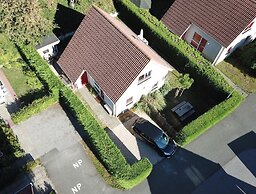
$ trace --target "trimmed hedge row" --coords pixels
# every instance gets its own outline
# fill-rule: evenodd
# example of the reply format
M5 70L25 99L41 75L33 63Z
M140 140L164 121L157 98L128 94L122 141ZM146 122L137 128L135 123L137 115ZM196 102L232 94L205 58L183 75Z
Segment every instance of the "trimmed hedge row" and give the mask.
M126 160L120 151L109 137L105 131L87 108L83 104L78 97L59 80L52 72L46 63L32 47L22 47L23 54L31 68L34 69L37 75L44 85L49 91L50 95L37 100L25 107L19 112L11 116L16 124L39 112L45 109L58 101L68 109L76 119L84 128L84 130L97 156L111 175L115 178L120 187L125 189L129 189L135 186L144 180L145 180L152 170L152 165L149 160L145 158L132 165L128 164Z
M116 5L120 14L120 18L132 28L137 31L140 29L134 29L134 27L144 29L146 38L148 39L152 47L156 50L171 64L180 71L190 74L197 83L212 89L210 92L214 96L219 97L219 99L225 99L233 89L218 71L216 71L209 61L205 59L202 55L186 42L170 32L168 28L160 21L159 21L154 17L145 9L141 9L136 6L129 0L118 0ZM230 98L225 100L183 128L175 140L181 144L186 144L222 119L233 111L245 98L238 92L234 92Z
M36 99L31 103L23 107L19 112L12 114L12 120L13 120L15 124L17 124L27 119L33 115L42 111L46 109L53 104L58 102L59 98L59 87L64 86L60 81L54 74L48 66L48 63L43 59L40 56L34 48L30 46L24 46L22 45L17 47L20 53L23 58L33 71L34 71L41 82L43 84L44 88L40 95L44 96L43 97L38 99Z
M117 3L117 7L120 14L120 18L132 28L134 28L134 24L135 22L138 29L133 29L137 31L142 28L145 32L145 36L149 39L149 43L152 43L151 46L176 68L186 72L190 74L196 80L205 81L213 87L220 91L230 92L232 89L220 73L216 71L209 61L205 59L202 55L186 42L178 37L178 36L170 32L168 28L160 21L156 18L150 14L148 10L139 8L129 0L118 0Z
M70 90L64 87L60 92L60 101L65 104L65 105L77 120L83 127L86 134L89 138L90 142L94 147L97 151L98 156L108 171L114 176L121 187L126 189L130 189L144 180L145 180L152 170L152 164L145 157L133 165L129 165L124 157L120 151L109 137L104 129L100 125L90 112L85 106L81 106L82 104L79 98Z
M50 106L58 102L58 99L53 95L49 96L45 96L42 98L34 100L32 103L24 107L18 112L11 115L12 119L15 124L17 124L25 120L26 120L32 116L46 109Z
M23 58L30 67L33 71L34 70L37 76L47 90L51 92L55 87L57 91L61 86L64 86L51 70L49 67L48 63L42 58L32 46L25 46L21 45L23 46L19 46L19 49Z
M185 145L189 143L200 135L208 129L220 121L227 116L237 108L242 101L243 101L244 97L239 94L238 92L235 92L231 95L234 96L226 100L215 106L211 109L199 117L195 120L191 122L187 125L181 130L176 138L176 142L180 144Z

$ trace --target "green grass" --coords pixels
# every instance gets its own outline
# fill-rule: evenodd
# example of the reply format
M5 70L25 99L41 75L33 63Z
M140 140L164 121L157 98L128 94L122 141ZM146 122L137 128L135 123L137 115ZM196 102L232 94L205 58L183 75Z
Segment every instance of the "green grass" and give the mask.
M18 50L15 45L9 40L8 39L6 35L0 34L0 64L2 65L2 69L7 78L11 84L18 97L20 97L28 93L32 90L37 89L41 89L42 85L34 73L29 69L27 65L23 60ZM22 70L26 68L26 71Z
M238 67L239 64L234 60L229 60L229 62L225 61L223 61L216 66L219 70L223 73L234 83L241 88L246 92L251 93L255 93L256 91L256 78L249 75L240 70Z
M19 97L27 93L31 90L34 89L28 85L26 81L26 78L23 72L20 68L14 68L16 67L8 69L7 68L3 68L3 71L13 88L17 95Z

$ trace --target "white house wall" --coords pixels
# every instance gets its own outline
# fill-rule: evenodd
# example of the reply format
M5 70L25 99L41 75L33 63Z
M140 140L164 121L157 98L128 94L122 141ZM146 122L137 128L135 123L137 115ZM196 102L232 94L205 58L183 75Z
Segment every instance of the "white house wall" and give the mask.
M48 60L50 54L51 57L54 53L54 46L60 42L56 42L51 44L50 44L39 49L37 49L37 51L40 55L42 57ZM47 49L50 51L44 54L43 52L47 50Z
M192 24L191 24L189 28L185 34L184 37L185 40L190 44L195 32L196 32L201 36L207 40L207 43L202 53L205 57L206 58L212 62L213 62L216 57L218 54L222 46L214 39L208 35L198 27L196 25Z
M151 92L152 90L153 85L157 82L158 82L158 88L159 88L163 85L165 80L164 79L168 72L167 68L157 64L156 62L152 61L150 61L146 67L144 69L139 75L128 88L125 92L119 99L116 103L116 110L115 115L117 116L124 111L133 107L134 104L139 101L142 95L145 95ZM150 71L151 69L151 78L143 82L138 85L138 81L140 76ZM126 106L126 101L131 97L133 97L133 103L132 103L128 106Z
M108 96L104 93L104 101L109 107L113 112L114 109L114 105L113 103ZM82 84L81 76L82 76L84 72L82 73L81 74L75 83L75 86L79 89L85 86L83 85ZM87 73L88 84L89 83L93 88L94 83L94 79L90 76L91 75Z
M251 29L252 30L250 30L244 33L242 31L233 42L226 48L225 47L222 53L218 59L215 64L216 64L222 61L227 57L234 51L238 48L244 45L245 43L246 38L249 36L253 37L252 38L252 40L256 38L256 17L253 21L254 23ZM228 55L228 50L231 46L232 48L232 49L230 53ZM251 22L248 24L249 25Z

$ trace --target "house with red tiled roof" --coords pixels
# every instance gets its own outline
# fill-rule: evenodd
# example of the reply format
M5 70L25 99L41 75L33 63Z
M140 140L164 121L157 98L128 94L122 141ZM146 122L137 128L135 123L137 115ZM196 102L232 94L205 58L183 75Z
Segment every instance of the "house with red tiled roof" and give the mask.
M175 0L175 1L164 15L161 20L169 29L172 32L192 45L197 50L203 54L205 58L209 60L214 64L219 63L232 53L235 49L249 43L256 38L256 0Z
M75 88L80 88L88 83L94 88L98 95L104 102L104 106L110 114L117 116L124 111L131 108L135 103L139 101L142 95L145 95L159 88L164 84L165 78L168 72L173 70L170 64L163 59L153 50L147 45L147 41L143 37L142 33L138 36L119 20L111 16L97 7L93 6L86 15L69 43L62 54L57 63L63 71L66 76L71 82Z

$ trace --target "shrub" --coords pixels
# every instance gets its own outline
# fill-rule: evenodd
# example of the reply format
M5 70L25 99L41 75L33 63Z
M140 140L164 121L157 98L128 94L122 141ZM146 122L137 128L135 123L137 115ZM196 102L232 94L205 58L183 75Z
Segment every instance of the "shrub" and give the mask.
M0 188L2 188L13 181L17 176L20 172L20 169L12 165L13 164L17 161L17 159L21 158L24 156L24 152L21 148L17 138L13 133L12 129L6 126L5 122L1 119L0 120L0 150L3 154L3 155L0 159L0 175L1 173L0 180Z
M252 73L255 77L256 73L256 54L255 56L256 50L256 41L253 42L247 45L243 48L239 50L238 49L237 55L236 55L241 62L243 66L249 68L250 73Z

